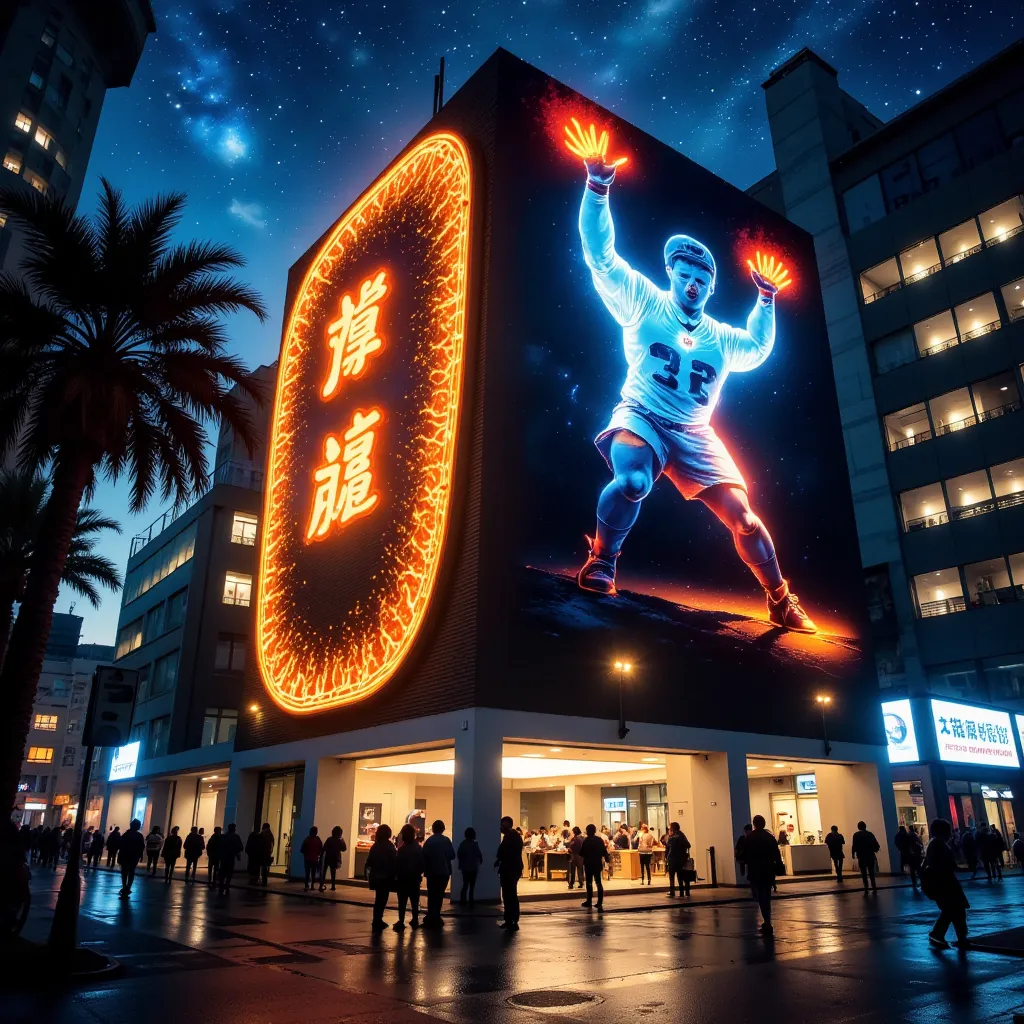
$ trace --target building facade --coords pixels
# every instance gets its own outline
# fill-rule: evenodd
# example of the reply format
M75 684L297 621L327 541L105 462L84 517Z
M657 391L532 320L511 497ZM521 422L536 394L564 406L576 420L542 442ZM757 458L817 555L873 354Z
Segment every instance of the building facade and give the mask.
M82 617L67 613L55 613L37 690L31 727L27 741L13 820L31 825L55 826L76 819L86 750L82 743L82 733L91 690L93 673L97 665L113 661L114 648L95 644L79 645ZM86 824L99 825L100 802L91 801L86 813Z
M129 86L147 38L156 28L150 0L13 0L0 10L0 116L7 128L3 144L3 184L17 182L75 206L80 196L106 90ZM11 270L20 263L20 248L11 226L0 225L0 268Z
M938 815L961 827L990 821L1010 837L1022 810L1015 713L1024 709L1024 379L1024 44L1020 41L888 123L882 122L841 89L836 71L810 51L801 51L763 83L777 170L747 191L809 231L814 237L873 629L881 696L890 703L897 737L912 714L920 749L894 769L901 820L920 825ZM943 715L933 699L966 706Z

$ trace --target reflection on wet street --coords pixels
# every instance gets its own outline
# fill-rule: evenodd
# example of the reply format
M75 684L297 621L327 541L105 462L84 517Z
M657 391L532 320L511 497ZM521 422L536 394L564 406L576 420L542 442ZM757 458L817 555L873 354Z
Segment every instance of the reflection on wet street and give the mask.
M117 900L119 877L101 871L85 880L81 939L125 962L122 979L73 995L27 992L14 999L12 1021L126 1021L157 1012L188 1020L198 1015L217 1021L403 1020L414 1011L452 1022L491 1022L551 1019L618 1020L670 1016L673 1021L906 1022L1012 1020L1012 1010L1024 1011L1024 972L1019 959L982 953L935 952L926 935L937 913L929 900L905 886L865 896L856 888L841 895L783 899L775 904L775 938L767 942L758 935L756 910L748 903L604 913L527 906L519 933L505 935L492 915L449 919L444 931L371 934L369 908L317 902L271 892L236 890L222 898L199 886L139 879L130 902ZM1024 879L1010 875L1003 884L967 883L973 935L1019 925ZM54 878L37 872L30 938L45 938Z

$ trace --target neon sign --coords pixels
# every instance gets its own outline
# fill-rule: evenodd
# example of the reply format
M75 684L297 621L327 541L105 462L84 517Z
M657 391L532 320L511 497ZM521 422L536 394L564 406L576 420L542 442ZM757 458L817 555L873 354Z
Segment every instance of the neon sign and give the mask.
M464 380L472 200L471 164L466 146L456 135L442 131L423 138L378 179L332 229L305 270L286 318L269 443L257 599L257 656L263 684L276 704L292 713L312 713L364 700L392 678L414 645L435 589L450 519Z

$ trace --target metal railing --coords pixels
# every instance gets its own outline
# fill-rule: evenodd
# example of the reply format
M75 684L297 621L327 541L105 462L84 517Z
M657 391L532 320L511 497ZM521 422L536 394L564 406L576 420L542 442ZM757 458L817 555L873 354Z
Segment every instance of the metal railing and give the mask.
M966 603L963 596L949 598L920 603L920 618L933 617L965 611Z
M905 524L906 532L914 532L935 526L947 524L949 521L949 515L945 510L934 514L907 520Z
M948 423L941 423L935 427L936 436L940 436L965 429L972 426L976 425L977 419L973 413L960 419L952 421Z
M951 515L954 520L960 520L975 517L995 510L996 506L996 501L992 498L988 498L968 505L952 508Z
M904 278L904 283L908 285L916 282L934 274L942 269L941 262L932 265L924 269Z
M1001 321L996 319L961 335L961 341L965 342L971 340L978 338L998 330L1001 326Z
M978 416L979 422L983 422L997 418L1019 410L1021 406L1020 401L1012 401L1002 405L980 412Z
M920 356L922 358L934 355L947 350L959 344L959 339L954 335L953 337L923 349L919 349Z
M1024 224L1020 224L992 238L984 240L986 246L994 245L1009 239L1024 231Z
M948 267L966 258L979 252L983 249L983 243L979 242L976 245L944 258L944 265Z
M1003 604L1014 603L1018 598L1017 589L1011 584L1000 587L994 587L988 590L976 591L972 594L970 605L972 609L995 606Z
M1019 319L1024 318L1024 302L1020 305L1013 306L1007 305L1010 321L1014 322Z
M887 286L876 292L864 294L863 303L867 305L897 291L902 287L902 282L897 282L889 286Z
M1024 490L1021 490L997 497L996 502L997 508L1004 509L1018 506L1024 503Z
M904 437L890 443L889 450L894 451L902 449L922 443L928 440L932 439L933 435L929 429L913 435Z

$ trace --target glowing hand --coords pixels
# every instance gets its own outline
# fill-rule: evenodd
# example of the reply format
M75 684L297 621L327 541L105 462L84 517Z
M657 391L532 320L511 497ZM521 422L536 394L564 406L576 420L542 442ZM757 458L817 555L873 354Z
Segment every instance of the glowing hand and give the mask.
M610 139L607 131L603 131L598 135L594 124L590 124L589 129L584 130L577 119L572 117L572 126L565 125L566 145L569 151L583 160L590 180L596 184L608 186L613 182L617 168L627 162L627 157L621 157L609 162L607 152Z
M769 256L756 251L756 267L754 262L748 259L747 263L753 280L762 294L773 296L793 282L786 267L773 256Z

